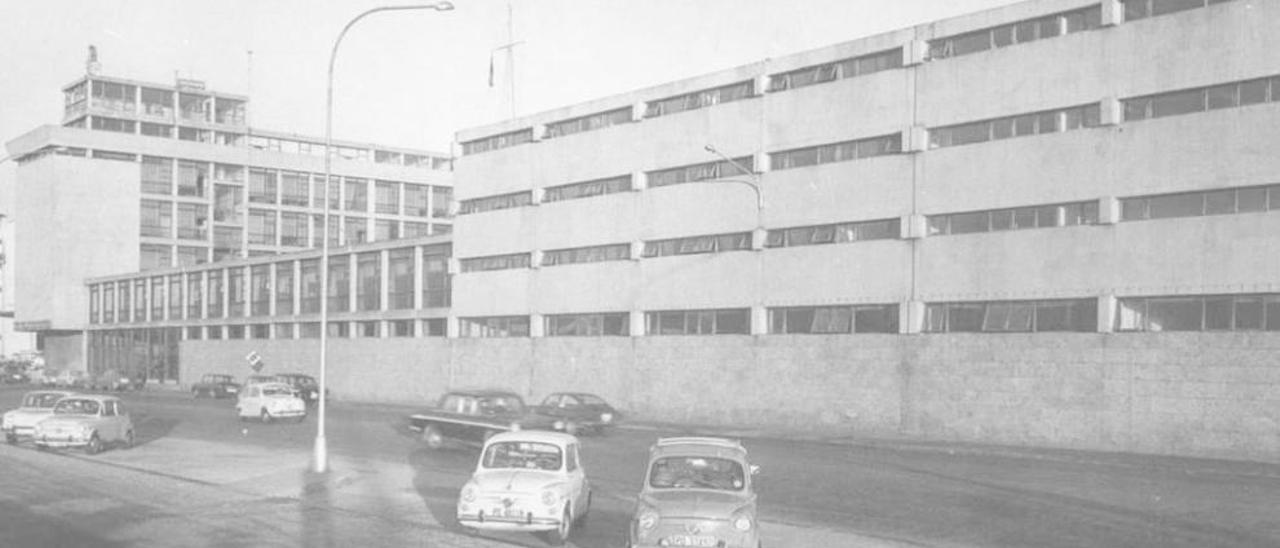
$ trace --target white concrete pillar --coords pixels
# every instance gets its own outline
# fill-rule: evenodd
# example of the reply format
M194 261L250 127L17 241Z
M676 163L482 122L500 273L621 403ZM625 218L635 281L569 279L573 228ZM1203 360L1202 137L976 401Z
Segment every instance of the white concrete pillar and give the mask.
M641 310L633 310L629 312L629 335L633 337L640 337L645 336L646 332L645 317L645 312Z
M531 338L540 338L545 336L545 317L541 314L531 314L529 318L529 333Z
M1100 126L1111 126L1120 124L1123 120L1123 108L1121 103L1117 97L1108 97L1101 100L1099 106L1099 111L1100 115L1099 122Z
M768 334L768 312L766 307L762 305L753 305L750 310L750 335L764 335Z
M1105 27L1117 25L1123 22L1123 5L1121 0L1101 0L1101 25Z
M906 301L899 304L899 332L905 334L918 334L924 332L926 309L925 303L921 301Z
M1109 225L1117 223L1121 220L1121 209L1119 199L1115 197L1103 197L1098 199L1098 210L1099 214L1098 221L1099 225Z
M1098 297L1097 302L1097 324L1098 332L1103 333L1110 333L1114 331L1116 320L1117 303L1118 301L1114 294L1105 294Z

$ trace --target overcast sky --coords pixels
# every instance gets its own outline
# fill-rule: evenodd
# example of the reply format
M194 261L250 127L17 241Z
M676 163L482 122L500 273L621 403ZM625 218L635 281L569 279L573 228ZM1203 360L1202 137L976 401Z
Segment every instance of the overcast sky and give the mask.
M335 138L447 151L454 131L510 117L503 57L499 56L496 87L488 85L490 52L508 41L508 4L512 10L516 53L516 113L527 114L947 17L1010 3L1006 0L643 0L454 0L454 12L417 11L374 14L351 29L340 51L336 73ZM250 95L250 123L253 127L322 136L327 55L345 21L369 7L412 2L289 0L4 0L0 14L0 141L7 141L39 125L60 123L62 111L61 87L82 75L89 44L97 46L103 74L168 84L177 75L206 81L210 89Z

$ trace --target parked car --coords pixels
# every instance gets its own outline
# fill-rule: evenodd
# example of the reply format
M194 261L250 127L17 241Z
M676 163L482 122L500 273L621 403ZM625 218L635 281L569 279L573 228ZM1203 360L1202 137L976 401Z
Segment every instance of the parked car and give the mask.
M54 387L76 389L87 387L88 381L87 375L84 371L72 370L64 370L57 374L52 381Z
M585 522L591 505L591 489L579 455L579 442L574 436L557 432L535 431L519 431L495 434L486 441L472 477L460 492L456 515L460 524L471 529L545 533L551 545L560 546L566 542L574 527Z
M746 449L738 442L720 438L698 437L660 438L651 448L644 480L628 530L627 548L666 546L710 546L730 548L760 548L757 514L757 498L753 485L753 477L758 469L749 463Z
M116 370L106 370L106 371L86 377L86 386L91 390L113 391L136 390L141 390L145 382L145 378L140 382L136 375L132 377Z
M307 415L306 404L289 385L277 382L251 384L242 391L236 406L237 415L242 421L256 416L264 423L269 423L278 419L292 419L296 422L301 422Z
M5 367L2 373L0 373L0 382L7 384L25 384L31 381L24 367L13 365Z
M232 376L228 374L221 374L211 373L203 375L200 381L192 385L191 392L195 398L206 397L216 398L233 397L237 396L241 388L240 384L236 382Z
M96 454L111 444L127 448L133 446L135 440L133 423L118 397L106 395L70 395L57 401L50 416L35 424L33 439L38 449L81 447L88 455Z
M15 444L22 438L32 436L36 423L50 416L56 403L63 398L73 394L73 392L52 390L38 390L25 393L18 409L6 411L0 419L0 427L8 443Z
M565 431L573 428L567 421L535 413L525 407L522 399L514 393L495 390L451 391L442 396L437 407L409 415L409 428L418 433L430 449L440 448L447 440L480 446L490 436L503 431L534 430L548 430Z
M319 396L319 385L315 378L308 375L297 373L282 373L275 376L276 380L289 385L295 389L308 406L314 405L318 402ZM326 388L326 400L328 399L330 391Z
M535 412L565 420L576 428L575 434L593 433L602 434L606 427L614 425L619 421L621 414L603 399L595 395L587 393L565 392L551 394L544 399L542 403L534 408Z

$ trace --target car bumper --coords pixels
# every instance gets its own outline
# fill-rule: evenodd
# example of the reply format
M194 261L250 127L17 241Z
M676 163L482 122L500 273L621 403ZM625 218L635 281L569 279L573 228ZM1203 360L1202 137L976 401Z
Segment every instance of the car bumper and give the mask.
M50 436L33 436L34 444L41 447L58 448L73 448L88 446L89 441L83 438L71 436L64 436L60 437Z
M305 417L307 414L306 410L268 410L268 411L272 417L283 418L288 418Z
M29 438L34 436L34 427L17 426L3 427L3 434L7 437L14 437Z
M557 530L561 524L561 518L538 517L528 515L524 517L488 516L481 514L457 514L457 520L461 525L475 529L495 531L512 531L529 532L552 531Z

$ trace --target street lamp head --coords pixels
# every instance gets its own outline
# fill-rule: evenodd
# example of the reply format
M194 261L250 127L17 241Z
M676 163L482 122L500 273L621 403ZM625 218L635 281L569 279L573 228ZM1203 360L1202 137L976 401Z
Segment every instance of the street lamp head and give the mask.
M718 154L718 152L716 148L712 145L708 144L704 146L704 150L705 150L710 153L714 154Z
M454 9L454 5L450 2L446 1L440 1L442 2L437 2L426 7L440 11L451 11Z

